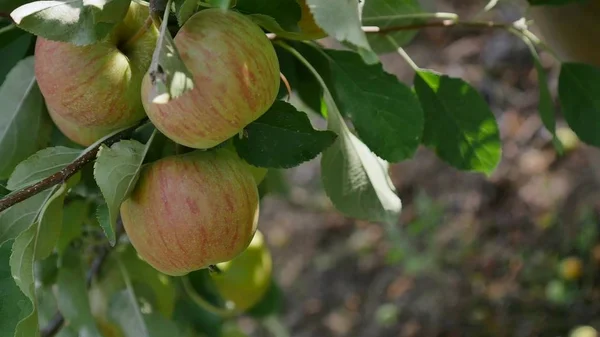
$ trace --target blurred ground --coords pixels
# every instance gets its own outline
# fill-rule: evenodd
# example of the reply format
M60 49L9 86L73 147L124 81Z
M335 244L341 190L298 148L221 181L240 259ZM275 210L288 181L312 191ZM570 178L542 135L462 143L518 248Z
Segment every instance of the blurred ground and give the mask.
M275 259L277 278L285 294L285 307L282 320L293 336L400 336L566 336L576 325L590 325L600 328L600 248L597 244L600 204L598 152L580 145L562 157L557 156L537 114L537 92L536 75L527 48L520 40L502 31L431 28L423 30L406 50L420 66L462 77L479 89L497 115L503 140L503 161L491 177L456 171L440 161L428 149L421 149L414 159L392 166L393 179L405 206L401 218L405 240L391 244L380 225L346 219L332 209L320 188L318 160L286 172L291 186L287 197L269 195L263 202L260 227L266 235ZM456 12L465 17L472 16L485 6L486 0L423 1L431 10ZM583 275L577 280L565 280L559 274L560 260L574 256L583 263ZM385 55L383 59L386 69L408 84L412 76L410 68L396 55ZM500 22L519 19L522 11L517 2L509 2L493 12L492 18ZM555 91L558 64L543 54L544 66L550 71L551 89ZM251 322L241 322L257 336L270 336Z

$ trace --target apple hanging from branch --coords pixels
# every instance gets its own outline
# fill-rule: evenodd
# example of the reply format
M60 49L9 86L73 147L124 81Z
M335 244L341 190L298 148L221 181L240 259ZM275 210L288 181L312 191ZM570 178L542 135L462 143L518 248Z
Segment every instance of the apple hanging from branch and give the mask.
M178 276L235 258L247 248L255 234L259 211L258 190L253 176L238 156L226 149L207 151L194 151L182 155L170 156L149 164L143 168L136 186L129 197L121 206L121 214L125 230L132 244L142 258L156 269L168 275Z
M106 40L95 44L84 46L38 38L35 50L35 71L37 82L46 102L51 117L59 129L69 138L79 144L87 146L111 132L134 124L146 116L140 99L141 81L151 62L152 54L156 44L158 32L149 19L148 8L132 2L124 20L115 27Z
M185 65L193 74L195 87L181 96L164 104L151 103L152 84L149 73L144 77L142 89L142 100L149 118L160 131L175 142L192 148L203 149L214 147L240 132L247 125L265 113L275 100L279 89L280 78L279 63L273 46L259 26L243 15L230 10L225 12L219 9L207 9L194 14L182 27L175 37L174 42Z

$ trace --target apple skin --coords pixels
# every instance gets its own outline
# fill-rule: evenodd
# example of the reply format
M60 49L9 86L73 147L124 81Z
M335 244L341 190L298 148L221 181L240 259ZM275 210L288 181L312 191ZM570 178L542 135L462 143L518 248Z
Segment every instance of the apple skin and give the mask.
M530 17L534 20L534 24L539 28L542 35L542 39L558 54L562 61L587 63L593 65L600 66L600 44L598 44L598 36L600 33L600 1L589 1L584 3L573 3L565 5L555 6L530 6Z
M259 201L257 188L253 177L241 160L229 151L220 149L211 151L195 151L180 155L166 157L143 167L135 188L127 200L121 204L121 214L124 227L132 244L137 251L140 257L162 273L173 276L180 276L215 264L233 259L248 247L256 230L259 212Z
M224 299L233 303L237 311L244 311L256 305L263 297L267 291L271 283L272 271L272 257L265 241L264 237L260 231L257 231L247 249L233 260L216 264L221 273L211 273L211 277L219 293Z
M311 12L305 0L297 0L297 1L301 8L301 18L298 24L301 32L300 33L303 39L310 40L315 40L324 38L328 35L316 23L314 17Z
M51 117L59 129L72 141L85 146L89 145L106 135L116 130L134 124L146 116L140 98L141 82L150 64L158 35L157 29L151 24L146 32L122 51L117 47L126 42L142 27L149 14L147 7L132 2L122 23L118 24L105 40L95 44L84 46L78 46L68 43L48 40L38 37L35 48L35 72L38 85L44 97Z
M152 87L149 74L144 77L142 89L142 99L146 112L153 123L161 132L174 141L191 148L204 149L216 146L234 135L265 113L275 100L279 89L280 79L279 63L274 48L262 30L248 18L232 10L224 12L219 9L206 9L195 14L187 20L174 39L175 44L184 63L193 75L196 87L165 104L155 104L150 101Z

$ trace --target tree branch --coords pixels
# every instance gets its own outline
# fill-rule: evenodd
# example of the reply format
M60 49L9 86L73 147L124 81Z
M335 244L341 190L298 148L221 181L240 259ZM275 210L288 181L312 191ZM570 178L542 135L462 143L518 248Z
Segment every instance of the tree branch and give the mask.
M85 165L94 160L101 146L104 145L109 146L127 137L137 128L141 125L146 122L146 118L135 125L108 138L104 141L98 144L58 172L34 184L12 193L0 199L0 212L49 188L58 184L62 183L71 177L79 171L82 170Z
M86 287L89 289L94 278L96 278L100 272L102 267L113 247L107 244L107 245L102 246L98 254L92 262L91 266L86 275ZM58 310L45 328L41 330L41 337L52 337L56 335L64 325L65 320L63 315ZM116 225L116 234L117 240L124 233L124 229L121 217L118 217Z
M424 22L407 25L392 26L383 28L376 26L363 26L362 30L366 33L386 34L399 31L414 30L425 28L436 27L442 28L445 27L456 27L458 26L474 28L494 28L509 29L514 28L514 25L510 23L504 23L489 21L470 21L448 20L444 20L442 21L436 21Z

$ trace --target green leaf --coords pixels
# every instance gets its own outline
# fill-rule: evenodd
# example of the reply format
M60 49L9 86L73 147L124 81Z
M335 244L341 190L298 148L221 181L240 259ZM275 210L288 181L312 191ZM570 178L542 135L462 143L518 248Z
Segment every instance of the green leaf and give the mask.
M94 177L106 201L106 205L101 205L98 211L98 219L101 225L104 229L111 244L114 245L116 240L114 232L114 228L119 212L120 206L134 187L138 178L139 171L149 147L152 142L153 136L145 145L133 140L123 140L113 145L109 148L105 146L101 147L98 153L97 159L94 165ZM106 210L102 209L106 206Z
M277 100L265 114L245 128L243 138L235 137L234 143L240 157L252 165L260 167L279 168L290 168L312 159L333 143L337 135L330 131L318 131L313 128L306 114L297 110L291 104Z
M462 170L483 172L489 174L494 170L501 158L501 145L498 126L495 118L488 105L475 89L461 79L451 78L445 75L439 75L430 71L421 70L416 73L414 80L415 89L425 113L425 126L422 143L434 149L437 155L452 166Z
M180 27L197 11L198 5L198 0L175 0L174 2L175 10L177 21Z
M35 255L35 259L43 259L51 254L59 238L62 225L64 199L68 189L67 184L61 184L55 191L45 204L40 215L37 235L41 236L43 239L38 242L36 246Z
M42 210L47 200L53 191L52 188L41 192L36 195L21 202L7 209L0 213L0 244L2 244L8 240L14 239L33 224Z
M121 260L117 259L119 270L127 288L119 292L112 296L110 307L110 315L111 319L119 324L127 336L152 337L170 337L180 335L177 327L173 322L168 320L158 312L153 310L142 312L139 302L144 298L138 298L137 291L140 288L134 288L131 276L133 273Z
M188 91L193 89L195 84L193 80L193 76L183 62L175 45L172 36L167 28L168 26L169 11L165 11L164 19L161 24L159 38L153 56L152 63L149 70L149 74L152 85L152 90L149 98L152 103L157 104L166 104L172 99L179 97Z
M396 224L401 208L401 202L389 177L387 169L387 164L370 151L361 141L350 132L327 85L320 75L304 57L294 49L286 45L281 45L300 60L313 74L319 81L324 91L324 102L327 109L328 123L328 129L336 132L338 136L335 142L323 152L321 161L322 179L324 189L335 207L345 215L365 220L382 222L386 224Z
M81 150L59 146L44 149L37 152L35 154L18 164L7 183L7 188L11 190L17 190L38 182L59 171L76 159L81 154Z
M13 244L10 260L11 273L17 285L21 291L29 300L26 306L23 310L26 316L18 323L14 337L40 337L39 331L35 293L33 266L35 251L35 246L38 238L37 231L39 225L35 224L18 236Z
M11 17L19 27L38 36L51 40L67 42L77 45L89 45L100 41L108 35L116 24L120 23L127 13L130 0L97 0L93 1L81 0L57 0L55 1L37 1L26 4L16 9L11 13Z
M17 64L10 72L0 88L0 126L0 172L0 179L7 179L17 164L31 155L44 146L50 136L51 124L45 109L43 98L34 77L33 57L28 57Z
M235 0L207 0L206 2L212 6L215 7L223 9L227 9L233 6L235 6L237 1Z
M412 157L419 145L424 123L423 112L418 100L412 90L402 83L394 76L385 72L380 64L370 66L363 63L360 57L353 52L343 51L327 50L322 53L330 64L332 90L336 92L336 103L339 108L349 115L359 136L372 151L380 157L391 162L397 162Z
M0 34L0 54L3 58L3 60L0 64L0 85L4 82L6 76L9 72L27 53L31 44L32 38L33 36L19 29L13 29L10 31ZM1 29L7 27L5 26L0 28Z
M564 117L570 127L583 142L600 148L600 101L598 94L600 87L600 68L591 65L580 63L562 63L560 73L558 87L558 92Z
M79 336L102 337L102 335L98 330L91 312L84 272L81 256L81 252L73 248L69 248L63 255L57 281L57 301L58 307L64 318L67 325L79 332Z
M12 337L14 335L17 324L31 311L31 303L27 297L22 293L15 283L11 273L9 264L11 251L12 241L8 241L0 246L0 321L0 330L4 335Z
M70 243L81 235L83 226L88 217L90 207L89 203L82 199L75 199L65 205L63 212L63 218L62 229L56 247L59 254L63 254Z
M133 284L145 284L154 294L157 310L165 317L170 317L173 313L175 304L176 290L171 279L159 272L144 261L139 258L135 249L130 245L118 255L120 260L127 270L132 280Z
M309 6L316 22L322 29L332 37L339 41L348 43L356 47L366 63L371 64L378 62L377 55L372 51L366 36L362 29L362 25L359 13L359 6L358 1L354 0L350 1L346 0L331 0L327 1L317 0L306 0Z
M394 26L404 26L416 23L415 14L422 13L418 0L397 0L393 1L381 0L371 0L365 2L362 13L362 24L365 26L375 26L381 29ZM382 34L367 34L368 41L373 50L380 54L395 51L398 47L406 44L412 40L418 31L416 30L406 30ZM395 41L395 44L390 42L390 38Z
M300 31L297 24L301 17L301 10L299 5L296 0L237 0L235 9L245 14L258 14L264 17L269 17L273 19L279 27L285 31L294 32Z
M539 93L539 102L538 107L540 116L543 123L546 128L551 134L553 138L553 143L557 151L562 154L563 152L563 146L556 134L556 129L555 110L551 94L548 85L547 75L543 67L539 56L532 42L525 40L525 41L528 46L533 57L538 79Z

